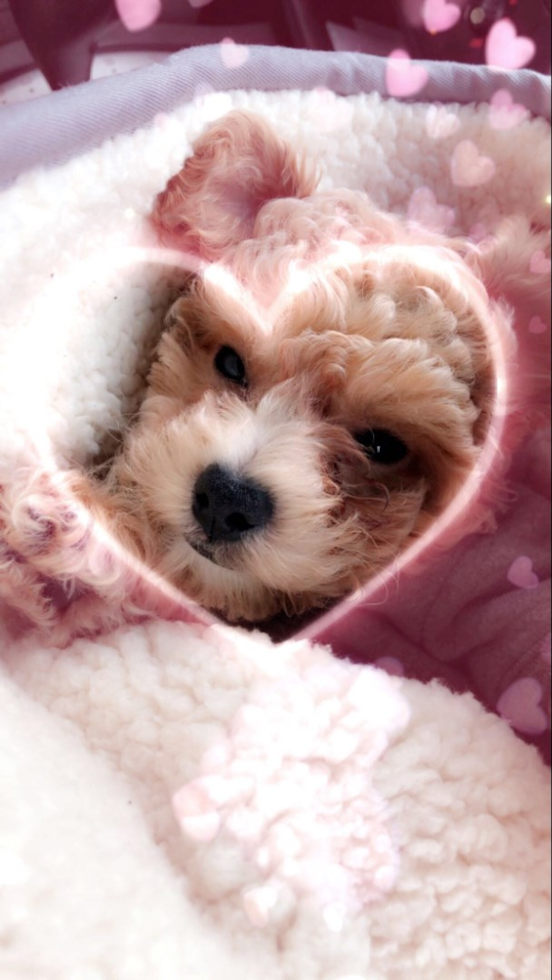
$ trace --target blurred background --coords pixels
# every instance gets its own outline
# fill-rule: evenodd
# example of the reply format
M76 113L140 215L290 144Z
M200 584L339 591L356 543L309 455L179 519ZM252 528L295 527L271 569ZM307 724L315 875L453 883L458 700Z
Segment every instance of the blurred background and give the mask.
M144 0L0 0L0 104L30 98L49 91L98 77L123 72L162 59L167 54L193 45L217 43L229 38L239 44L259 44L328 51L354 51L386 56L400 47L414 57L476 64L485 62L485 39L493 24L504 18L512 20L518 34L534 39L537 51L528 68L550 75L551 0L429 0L440 18L450 16L449 2L459 9L454 26L430 32L423 21L424 0L262 0Z

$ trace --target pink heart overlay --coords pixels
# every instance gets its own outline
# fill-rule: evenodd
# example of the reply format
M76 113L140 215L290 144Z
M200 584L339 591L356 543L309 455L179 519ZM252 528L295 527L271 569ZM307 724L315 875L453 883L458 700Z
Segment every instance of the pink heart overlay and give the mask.
M309 103L309 117L315 124L319 132L333 132L348 126L352 123L354 108L349 100L340 98L333 92L325 88L317 88L312 91Z
M145 29L155 23L161 13L162 5L160 0L115 0L115 5L119 16L126 29L131 32L137 32Z
M509 569L507 575L508 581L513 585L521 589L527 590L536 588L539 584L539 579L533 568L532 560L526 556L520 556L514 560Z
M235 69L244 65L247 61L249 57L249 50L246 46L238 44L230 38L225 38L220 44L221 59L226 68Z
M536 275L550 275L552 268L552 260L547 256L543 250L538 250L533 255L530 262L530 271Z
M161 112L156 114L153 118L153 123L158 126L163 128L167 127L170 122L171 116L166 113Z
M541 335L547 332L548 327L546 323L542 318L536 315L530 319L528 327L529 333L536 335Z
M422 17L424 25L427 31L433 34L447 31L454 27L458 22L461 16L461 10L456 4L447 2L447 0L425 0L422 10Z
M501 696L497 705L497 710L500 715L511 724L516 731L529 735L538 735L544 733L549 727L548 717L541 704L544 692L541 683L533 678L523 678L513 682Z
M511 93L505 89L500 89L492 97L489 108L489 116L491 125L494 129L501 130L507 130L515 127L524 121L529 117L529 112L524 105L515 103Z
M390 55L387 62L386 77L386 86L389 95L396 98L413 96L422 90L427 83L429 76L428 72L423 66L413 63L407 51L400 49L396 49Z
M409 203L408 212L409 219L418 222L433 231L444 232L454 224L456 213L454 208L439 204L432 190L427 187L417 188L412 195Z
M430 138L438 140L447 138L457 132L461 125L460 119L455 113L448 111L445 107L433 105L429 107L426 113L426 130Z
M536 51L536 46L532 39L525 37L518 36L514 23L508 18L503 18L493 25L487 37L485 52L486 61L489 66L511 70L515 70L527 66L534 56Z
M386 656L380 658L374 662L374 666L382 670L386 671L389 675L399 677L405 677L405 669L403 663L397 658L390 656Z
M475 187L488 182L494 175L496 171L496 166L493 160L489 157L482 155L474 142L470 140L464 140L457 144L451 159L451 176L455 185L461 187Z

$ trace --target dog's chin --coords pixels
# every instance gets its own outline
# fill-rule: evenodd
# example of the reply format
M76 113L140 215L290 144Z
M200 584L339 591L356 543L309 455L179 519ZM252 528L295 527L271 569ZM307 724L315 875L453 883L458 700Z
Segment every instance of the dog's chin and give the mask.
M239 567L235 562L231 562L223 547L212 545L207 542L198 541L192 537L184 536L184 542L195 554L208 563L205 567L214 566L230 573L235 572L239 573Z
M180 534L157 564L156 571L170 581L191 599L230 622L239 623L261 622L275 615L280 610L277 596L244 570L226 565L222 548L196 541L194 537Z

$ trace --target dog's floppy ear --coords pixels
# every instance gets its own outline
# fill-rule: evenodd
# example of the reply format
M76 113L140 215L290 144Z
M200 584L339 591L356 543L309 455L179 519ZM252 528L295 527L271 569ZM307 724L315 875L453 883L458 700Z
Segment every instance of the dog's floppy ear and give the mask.
M525 217L517 216L504 220L489 239L478 246L469 247L464 256L466 262L484 284L498 311L506 312L505 318L512 324L516 350L511 356L516 366L510 379L510 386L515 385L510 397L514 403L523 405L526 413L529 407L548 417L549 411L549 367L551 310L550 277L550 231L536 227Z
M172 244L195 252L207 259L217 259L228 248L252 236L256 215L265 203L276 198L309 196L318 182L313 171L274 131L262 118L246 111L233 111L209 129L195 144L193 155L188 159L180 172L170 179L164 191L158 195L153 209L152 218L162 239Z
M521 215L503 220L492 236L478 246L474 246L463 255L468 264L484 283L490 295L498 299L506 299L515 306L529 302L537 306L546 307L550 300L550 231L532 226L528 219Z

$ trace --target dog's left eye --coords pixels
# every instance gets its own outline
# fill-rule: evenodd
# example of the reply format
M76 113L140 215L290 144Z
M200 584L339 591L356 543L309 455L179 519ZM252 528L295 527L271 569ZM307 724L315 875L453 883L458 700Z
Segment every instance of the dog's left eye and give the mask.
M355 439L364 449L369 459L384 465L394 465L405 459L409 451L404 442L386 430L380 429L369 430L355 434Z
M246 386L247 382L246 371L244 363L235 350L227 346L224 346L220 348L215 357L214 364L217 371L224 377L233 382L242 386Z

